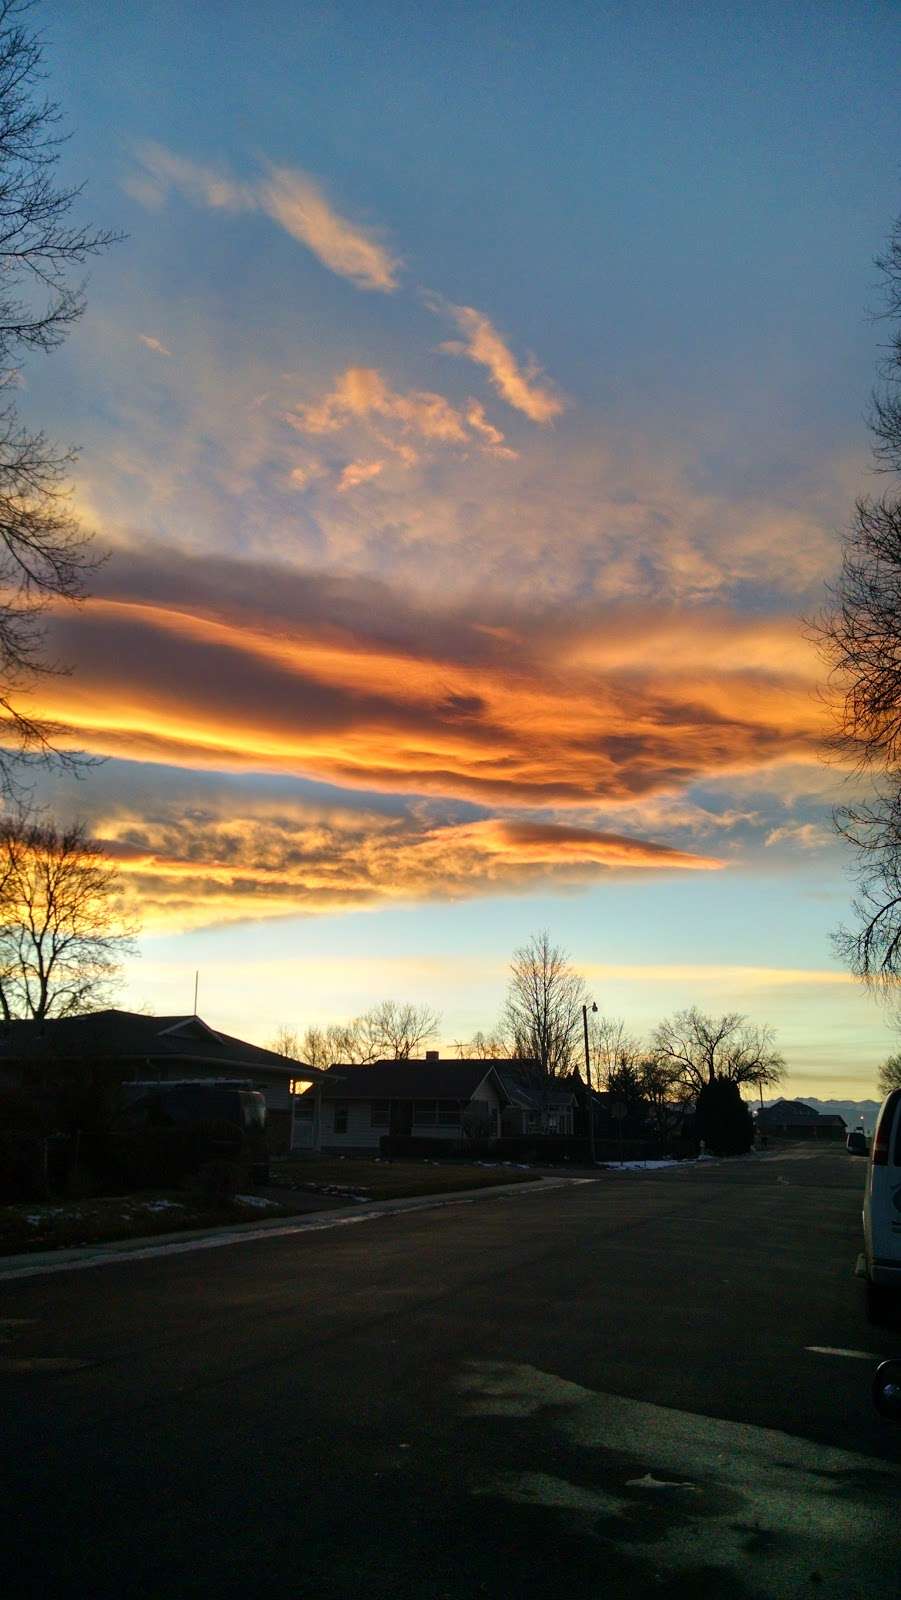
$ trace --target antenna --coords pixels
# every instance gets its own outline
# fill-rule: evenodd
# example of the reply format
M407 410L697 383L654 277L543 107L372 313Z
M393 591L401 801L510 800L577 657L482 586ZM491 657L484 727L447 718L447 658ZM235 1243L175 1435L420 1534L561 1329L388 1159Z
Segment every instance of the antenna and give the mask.
M196 1018L198 1013L197 1009L198 999L199 969L195 970L194 1001L194 1008L193 1013Z

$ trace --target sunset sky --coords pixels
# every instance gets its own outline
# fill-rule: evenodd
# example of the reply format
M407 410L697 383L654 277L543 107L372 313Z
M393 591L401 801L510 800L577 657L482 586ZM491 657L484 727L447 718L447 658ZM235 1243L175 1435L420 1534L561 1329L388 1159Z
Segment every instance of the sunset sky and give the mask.
M789 1093L871 1096L877 1063L899 1043L890 1018L839 969L829 936L849 907L848 863L828 824L848 781L819 760L821 668L802 624L822 603L854 496L873 487L864 415L886 329L866 316L879 299L874 260L901 205L900 14L896 3L451 3L90 3L43 3L49 85L74 132L61 163L68 179L88 178L84 215L128 234L91 272L88 312L61 352L28 362L22 414L81 446L75 503L110 555L84 608L53 617L53 652L74 671L41 687L39 709L69 725L73 744L109 758L82 780L46 779L40 793L58 811L83 815L120 863L145 925L121 1003L189 1011L199 968L201 1012L213 1025L265 1043L277 1027L341 1020L384 996L434 1004L445 1047L496 1020L511 948L543 926L572 953L601 1009L644 1033L666 1012L695 1003L773 1023L790 1066Z

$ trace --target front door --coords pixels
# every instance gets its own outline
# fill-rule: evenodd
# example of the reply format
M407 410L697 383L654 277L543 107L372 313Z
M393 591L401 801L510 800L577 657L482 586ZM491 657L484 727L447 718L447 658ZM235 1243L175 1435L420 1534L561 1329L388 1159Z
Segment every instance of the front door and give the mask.
M412 1136L413 1116L413 1103L409 1099L399 1101L392 1101L390 1112L390 1133L392 1137L408 1137Z

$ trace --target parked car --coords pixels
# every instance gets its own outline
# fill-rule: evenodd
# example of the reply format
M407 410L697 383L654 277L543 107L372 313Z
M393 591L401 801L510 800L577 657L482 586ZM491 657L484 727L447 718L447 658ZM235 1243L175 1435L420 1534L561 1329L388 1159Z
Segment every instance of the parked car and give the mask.
M856 1129L849 1132L846 1139L846 1148L851 1153L866 1156L869 1152L869 1142L866 1133L862 1130Z
M121 1088L122 1103L101 1142L108 1167L139 1186L179 1180L214 1162L230 1164L253 1183L264 1184L270 1181L265 1096L247 1084L232 1080L174 1080L126 1083Z
M867 1310L871 1321L882 1322L893 1310L901 1289L901 1089L890 1092L880 1107L869 1156L863 1211L864 1257L867 1288Z
M901 1421L901 1360L890 1358L880 1363L875 1372L872 1385L873 1402L881 1415L895 1421Z

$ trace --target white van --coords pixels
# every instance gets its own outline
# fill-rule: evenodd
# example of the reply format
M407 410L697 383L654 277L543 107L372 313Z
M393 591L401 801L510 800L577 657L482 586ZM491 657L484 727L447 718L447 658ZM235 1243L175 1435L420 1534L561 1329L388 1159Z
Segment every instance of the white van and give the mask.
M901 1289L901 1089L891 1091L880 1107L869 1156L863 1212L864 1247L867 1284L867 1309L871 1320L879 1322L889 1313Z

